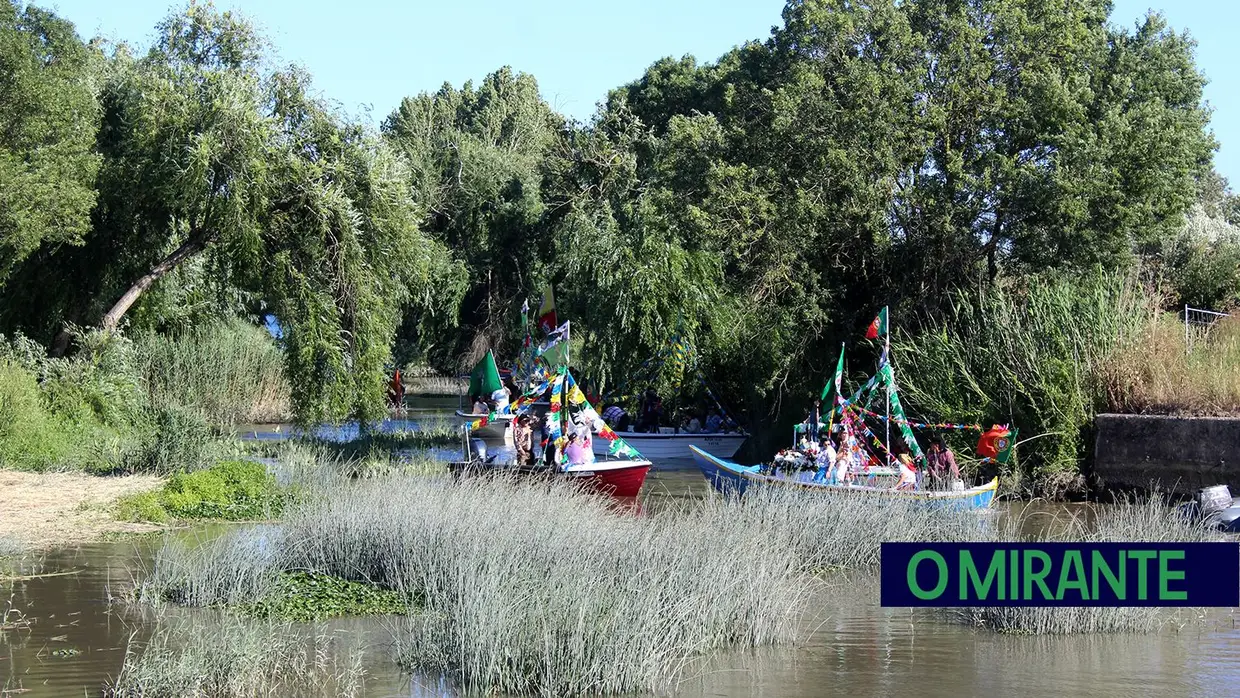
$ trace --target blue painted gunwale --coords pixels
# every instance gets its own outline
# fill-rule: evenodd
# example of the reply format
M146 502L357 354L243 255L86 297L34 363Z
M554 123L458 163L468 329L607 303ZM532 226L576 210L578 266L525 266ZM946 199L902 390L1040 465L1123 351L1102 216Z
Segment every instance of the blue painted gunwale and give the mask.
M850 485L834 485L761 475L757 466L743 466L715 456L694 446L690 446L696 464L715 489L726 494L743 494L749 485L770 485L788 487L804 490L915 500L933 506L967 509L985 509L991 506L998 487L998 477L986 484L961 491L897 491L887 488Z

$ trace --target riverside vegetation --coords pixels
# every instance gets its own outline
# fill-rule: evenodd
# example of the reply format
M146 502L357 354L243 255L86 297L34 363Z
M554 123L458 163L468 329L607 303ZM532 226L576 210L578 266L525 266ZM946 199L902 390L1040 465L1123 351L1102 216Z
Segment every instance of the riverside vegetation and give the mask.
M0 329L10 340L0 365L0 460L10 467L166 472L216 463L214 433L227 423L291 415L304 425L348 419L371 423L384 415L385 372L395 365L427 366L453 376L488 349L510 356L522 338L517 309L547 284L555 285L561 315L572 320L580 373L603 387L616 386L673 333L683 334L731 413L747 416L753 457L767 455L831 371L827 348L857 337L879 307L891 306L902 376L917 383L905 407L917 420L1012 422L1031 440L1006 480L1052 495L1076 488L1098 409L1228 412L1239 404L1235 363L1196 358L1175 366L1177 340L1158 313L1191 304L1223 311L1240 300L1240 206L1211 164L1215 148L1192 41L1154 13L1131 28L1114 25L1104 0L982 2L790 0L772 33L710 61L667 57L604 96L587 123L566 119L541 97L535 77L501 68L475 82L409 96L374 129L318 97L307 72L284 64L246 18L198 1L171 11L148 46L82 39L70 23L35 4L0 2L0 62L14 85L0 109L0 281ZM280 344L257 341L269 315L280 323Z
M639 516L617 509L609 500L568 487L509 480L453 482L450 478L383 474L357 480L349 487L321 486L287 510L278 524L231 530L220 536L191 543L169 540L135 588L136 600L158 607L166 603L231 609L240 616L318 618L287 593L310 585L330 613L391 613L392 659L409 673L446 677L468 694L577 695L667 691L698 661L722 649L796 642L812 597L841 585L871 589L882 541L1023 539L1020 520L995 521L972 513L926 509L898 500L875 503L854 498L757 488L739 500L712 495L699 502ZM1148 609L967 609L931 614L983 630L1020 634L1154 631L1168 624L1193 622L1199 614ZM1063 521L1034 536L1049 540L1211 540L1215 536L1154 499L1099 509L1097 522ZM136 650L131 662L145 661Z

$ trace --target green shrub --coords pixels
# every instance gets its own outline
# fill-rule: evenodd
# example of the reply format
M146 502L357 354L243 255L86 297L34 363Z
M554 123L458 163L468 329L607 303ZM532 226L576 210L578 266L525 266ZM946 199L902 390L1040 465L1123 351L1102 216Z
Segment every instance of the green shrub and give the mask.
M266 518L280 513L290 497L289 491L280 487L263 464L250 461L225 461L205 470L174 474L160 491L143 493L124 498L118 506L118 516L124 519L160 523L173 519L203 519L248 520Z
M149 491L127 496L119 500L117 515L121 520L136 521L143 521L155 523L165 523L170 519L169 514L162 504L159 491Z
M198 470L217 460L218 455L219 436L201 414L191 409L173 406L152 410L147 417L136 444L125 456L124 469L130 472L143 472L165 474Z

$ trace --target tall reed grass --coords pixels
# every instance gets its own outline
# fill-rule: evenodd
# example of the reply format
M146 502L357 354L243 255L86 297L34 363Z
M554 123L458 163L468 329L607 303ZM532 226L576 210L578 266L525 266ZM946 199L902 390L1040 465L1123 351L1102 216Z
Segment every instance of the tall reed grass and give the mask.
M1135 342L1119 351L1114 360L1108 363L1105 370L1108 410L1125 413L1149 413L1194 416L1219 416L1240 414L1240 317L1223 318L1207 331L1194 338L1191 352L1186 351L1183 320L1174 314L1166 313L1151 319Z
M979 424L1012 423L1020 429L1021 438L1038 437L1019 449L1020 469L1014 468L1009 476L1031 475L1039 489L1052 494L1084 486L1079 465L1087 456L1094 414L1107 406L1107 375L1116 356L1134 346L1159 312L1159 298L1131 277L1113 274L1099 274L1082 278L1034 279L1021 284L1010 282L989 289L959 294L946 317L917 330L898 333L893 342L893 357L911 410L930 419ZM971 452L973 445L962 441L956 445Z
M983 629L1009 634L1038 635L1132 632L1142 633L1155 632L1169 625L1178 626L1202 618L1200 609L1171 609L1128 607L977 607L938 610L938 614L952 621ZM1038 527L1039 535L1023 536L1024 522L1019 518L1009 519L1000 527L993 530L993 539L1010 541L1025 540L1044 542L1202 542L1222 540L1219 533L1184 515L1154 495L1145 499L1099 507L1092 523L1079 518L1067 518L1052 525Z
M288 515L280 531L255 528L191 548L168 543L140 590L147 600L170 599L193 605L237 604L264 596L281 570L304 570L402 591L421 605L422 613L394 624L396 658L407 669L447 675L466 691L548 695L666 690L680 667L694 656L720 647L790 641L808 578L801 573L788 536L746 528L720 507L657 517L636 517L615 512L609 500L560 486L503 480L455 484L449 479L380 476L339 489Z
M227 426L243 423L262 423L283 421L290 415L290 388L285 377L282 353L266 329L235 319L208 324L176 335L142 334L134 340L143 389L152 405L185 407L201 411L214 425Z
M245 621L230 615L213 615L209 617L159 618L149 639L143 642L131 636L120 672L106 693L113 698L251 698L261 696L279 696L293 698L316 696L349 697L363 695L365 680L362 649L355 643L347 643L321 629L307 629L289 624L260 621Z

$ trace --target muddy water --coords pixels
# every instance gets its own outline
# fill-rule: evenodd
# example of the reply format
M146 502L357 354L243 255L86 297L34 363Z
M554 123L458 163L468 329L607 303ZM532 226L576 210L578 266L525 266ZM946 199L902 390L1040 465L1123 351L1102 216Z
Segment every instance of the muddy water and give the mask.
M818 594L797 646L719 654L690 667L674 693L694 697L810 698L817 696L984 695L1107 696L1240 696L1240 630L1229 613L1213 615L1207 623L1152 635L1012 637L967 629L908 609L880 609L872 581L862 580ZM0 582L0 609L15 608L6 618L15 627L0 632L0 696L99 696L121 667L129 638L144 639L150 621L113 602L150 557L154 540L95 544L52 551L17 572L31 579ZM368 676L365 695L381 697L453 696L443 682L401 676L389 658L382 621L356 619L333 624L334 631L365 636ZM688 460L658 463L643 491L652 506L685 504L704 493L707 484ZM1031 526L1088 512L1068 507L1000 504L998 514L1019 516ZM439 418L444 408L438 406L410 418ZM267 429L259 438L284 438L288 430Z
M1240 694L1240 630L1226 613L1212 617L1204 626L1192 625L1181 631L1149 635L1043 637L1013 637L973 631L906 609L882 609L864 580L819 594L798 646L721 654L690 669L675 691L676 695L710 697L770 697L940 695L1146 696L1230 696ZM46 554L35 573L75 572L71 574L0 584L0 595L32 622L28 628L0 632L0 695L51 696L100 696L107 681L119 671L129 637L143 638L146 621L110 601L129 581L150 549L149 543L96 543ZM367 696L452 696L453 691L437 682L402 678L388 658L381 622L354 620L336 624L335 631L367 636Z

